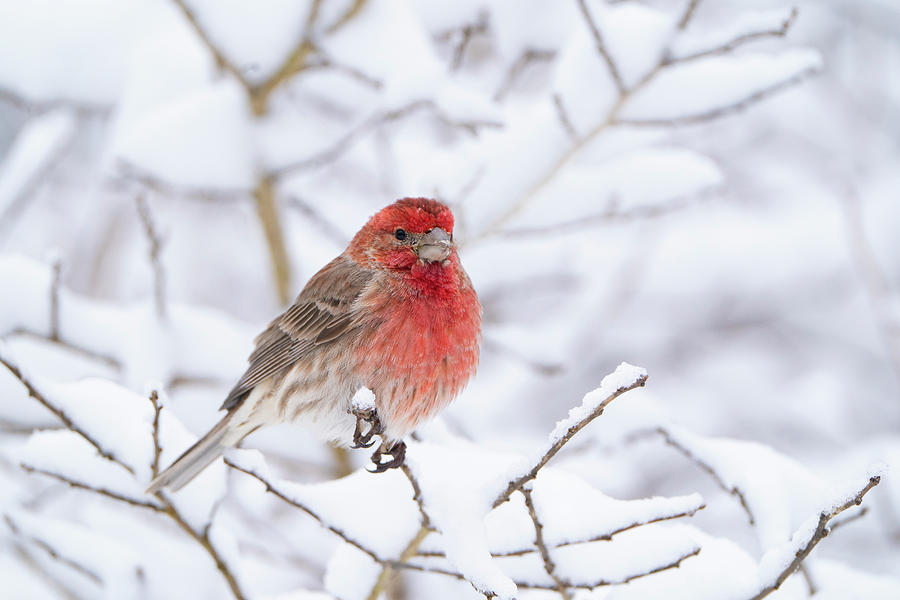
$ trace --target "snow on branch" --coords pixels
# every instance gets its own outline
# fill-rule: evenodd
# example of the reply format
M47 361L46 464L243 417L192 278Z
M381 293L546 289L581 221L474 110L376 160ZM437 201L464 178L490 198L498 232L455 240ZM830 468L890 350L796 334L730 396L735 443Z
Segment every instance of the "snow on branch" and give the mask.
M603 414L604 409L614 400L626 392L645 385L648 377L644 369L623 363L613 373L604 377L599 388L586 395L581 406L572 409L566 419L559 421L550 436L548 446L533 465L525 472L511 480L504 491L494 501L492 506L496 507L508 500L512 493L520 489L528 482L535 478L542 467L561 450L566 443L593 420Z
M875 470L862 482L854 482L845 489L837 492L835 496L817 516L810 517L792 537L791 540L767 552L762 558L759 569L761 590L749 600L760 600L779 588L790 575L796 571L819 542L829 534L829 522L847 509L861 505L864 496L873 488L880 483L883 474L881 470Z

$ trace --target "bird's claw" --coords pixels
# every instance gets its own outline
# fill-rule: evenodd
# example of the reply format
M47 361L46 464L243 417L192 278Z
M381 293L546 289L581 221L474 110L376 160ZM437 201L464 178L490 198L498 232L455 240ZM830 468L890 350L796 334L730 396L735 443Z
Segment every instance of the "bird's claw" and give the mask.
M372 447L375 443L374 436L383 434L383 427L377 415L374 410L367 410L363 411L352 411L356 418L356 423L351 448L355 449ZM363 422L369 423L369 429L363 434Z
M402 466L404 462L406 450L406 444L402 441L396 441L389 444L385 441L373 454L371 459L375 466L375 469L368 469L370 473L382 473L388 470ZM384 462L381 460L383 456L390 456L391 460Z

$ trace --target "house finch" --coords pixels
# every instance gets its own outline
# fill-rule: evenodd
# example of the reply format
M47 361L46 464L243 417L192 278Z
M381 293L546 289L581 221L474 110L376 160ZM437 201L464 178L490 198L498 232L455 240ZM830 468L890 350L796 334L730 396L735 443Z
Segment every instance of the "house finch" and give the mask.
M247 370L228 395L220 409L228 412L213 428L151 483L148 493L167 487L178 490L224 452L255 430L265 425L294 421L307 421L325 439L338 445L368 446L374 434L380 434L384 442L373 458L378 470L403 463L403 437L451 402L474 373L479 355L481 307L469 278L461 266L453 240L454 216L445 204L424 198L404 198L382 209L363 226L344 251L311 278L294 303L257 337ZM350 414L351 399L362 386L374 391L376 413L367 432L362 434L359 418ZM393 458L387 464L380 461L385 453Z

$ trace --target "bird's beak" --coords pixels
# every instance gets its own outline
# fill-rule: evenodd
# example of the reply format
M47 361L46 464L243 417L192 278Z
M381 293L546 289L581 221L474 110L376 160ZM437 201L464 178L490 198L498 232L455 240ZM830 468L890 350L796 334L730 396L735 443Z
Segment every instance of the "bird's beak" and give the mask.
M452 243L450 235L444 229L436 227L430 230L424 234L415 248L417 254L420 259L427 261L442 261L448 258L451 252L451 247Z

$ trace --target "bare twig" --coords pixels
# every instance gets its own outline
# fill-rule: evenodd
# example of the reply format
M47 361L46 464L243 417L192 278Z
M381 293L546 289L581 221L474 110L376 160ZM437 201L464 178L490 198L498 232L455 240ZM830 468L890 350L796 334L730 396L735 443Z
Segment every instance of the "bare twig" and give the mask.
M604 409L614 400L626 392L645 385L647 378L647 374L642 374L629 384L618 388L601 401L590 413L568 428L568 430L553 443L532 468L525 473L512 480L494 502L492 506L497 507L509 499L513 492L519 490L527 483L535 478L542 467L560 451L575 435L596 418L603 414Z
M760 600L779 588L789 576L799 568L802 563L820 541L829 534L828 523L836 516L851 507L860 505L865 494L880 483L880 476L871 476L864 487L852 498L846 502L827 511L820 513L817 525L805 544L797 551L794 558L782 571L778 573L774 580L764 587L749 600Z
M819 73L819 68L811 67L781 81L756 91L733 103L692 114L667 118L615 118L611 124L641 127L670 127L697 124L717 119L744 111L751 106L764 100L784 90L794 86Z
M562 97L558 92L553 95L553 102L560 122L563 128L569 136L572 141L577 140L579 136L565 108Z
M684 30L688 25L693 17L700 0L688 0L688 4L686 6L681 18L679 19L678 26L678 30Z
M543 536L543 525L538 516L535 507L532 494L530 487L526 486L519 490L523 494L528 512L535 529L535 544L539 551L543 562L545 571L556 585L556 589L564 600L570 600L571 597L564 582L555 572L556 566L551 557Z
M502 124L490 121L459 121L452 118L441 111L432 100L418 100L398 108L374 114L343 136L329 148L310 157L283 166L273 171L271 175L277 178L291 174L316 168L335 161L348 151L362 138L383 125L399 120L423 110L429 111L441 122L448 127L461 129L475 136L481 128L499 128Z
M625 95L627 90L615 62L609 53L599 29L594 20L586 4L585 0L578 0L578 5L593 37L595 42L596 48L606 64L615 85L620 95Z
M65 108L74 112L80 116L96 116L105 117L112 111L112 107L108 105L88 103L83 101L66 98L59 98L43 100L28 98L8 88L0 88L0 102L4 102L18 109L31 114L39 114L59 108Z
M338 228L335 224L326 217L311 203L297 196L288 196L285 200L287 206L296 210L310 221L319 227L322 233L324 234L336 244L341 247L347 246L348 238L345 233Z
M555 51L530 48L524 51L513 63L507 71L501 84L495 93L493 99L498 102L502 101L511 90L527 67L536 62L544 62L552 60L556 55Z
M74 480L59 473L54 472L39 468L24 463L20 466L28 473L42 475L66 484L73 488L91 492L104 497L138 507L153 510L157 512L165 512L163 507L154 503L133 498L118 493L104 488L95 486Z
M71 568L90 579L95 583L99 585L103 585L103 579L99 574L71 558L67 557L62 554L47 541L35 536L26 536L21 529L9 515L4 514L4 520L11 531L14 535L24 541L34 545L43 550L54 560Z
M161 259L162 240L156 228L148 203L143 195L138 195L136 200L138 212L149 247L149 256L154 276L154 299L157 315L163 320L166 316L166 309L165 274Z
M49 339L54 342L59 343L60 339L59 331L60 323L59 317L60 305L60 296L61 279L62 261L58 256L52 263L52 273L50 293L50 313L49 317L50 327Z
M466 51L470 43L475 36L487 33L488 29L488 18L487 13L481 12L475 22L466 24L454 32L453 36L459 38L454 49L453 56L450 65L450 71L455 72L461 67Z
M155 175L140 168L124 160L119 160L116 164L117 174L107 183L114 189L132 190L135 182L159 194L169 197L201 201L226 202L233 202L245 199L251 195L252 191L248 189L210 188L175 185L161 179Z
M359 14L365 5L366 0L353 0L353 2L349 8L333 23L324 29L327 34L334 33L351 21Z
M742 34L727 42L719 46L689 54L675 57L669 57L665 59L665 65L678 64L692 61L715 55L727 54L742 45L755 40L773 37L777 38L786 36L793 24L794 24L799 13L795 6L778 28L763 30Z
M755 525L755 518L746 499L742 490L736 486L729 487L725 482L721 475L710 465L702 460L694 454L686 447L679 443L672 437L668 431L659 426L656 431L662 436L666 444L674 448L695 464L708 473L724 491L736 497L747 515L750 525Z
M536 360L527 356L517 348L513 347L493 338L485 336L482 342L483 349L513 360L525 366L540 375L549 377L560 374L564 368L562 364L558 363L549 363Z
M122 370L122 363L117 359L111 356L99 353L93 350L79 346L78 345L62 339L54 339L49 335L35 332L21 328L17 328L8 333L10 337L25 337L39 340L59 346L88 358L105 364L117 370Z
M291 268L284 240L275 191L275 182L272 177L264 176L258 180L258 185L254 192L258 217L263 228L267 245L269 251L275 285L280 303L284 305L289 302L291 291Z
M106 450L96 439L84 430L76 425L64 411L49 400L20 369L15 363L0 355L0 361L10 372L26 389L29 395L36 400L60 419L66 427L86 440L103 457L121 466L133 475L133 468L120 460L110 451Z
M154 410L154 416L152 424L152 436L154 451L153 459L151 465L151 480L157 477L159 473L159 463L162 450L159 438L159 421L162 405L160 402L157 390L152 390L150 394L149 398Z

